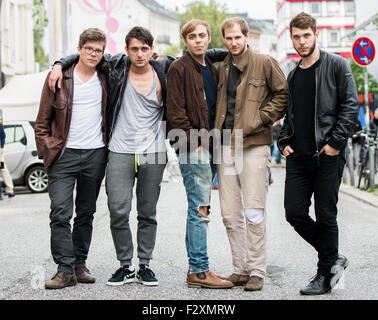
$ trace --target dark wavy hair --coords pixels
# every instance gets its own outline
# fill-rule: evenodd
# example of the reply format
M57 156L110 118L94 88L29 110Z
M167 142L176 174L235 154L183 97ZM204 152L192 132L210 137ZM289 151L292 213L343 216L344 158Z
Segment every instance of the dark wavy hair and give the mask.
M136 26L129 31L125 39L127 49L129 46L130 41L134 38L145 43L146 44L150 47L154 46L153 45L154 39L150 31L144 27Z

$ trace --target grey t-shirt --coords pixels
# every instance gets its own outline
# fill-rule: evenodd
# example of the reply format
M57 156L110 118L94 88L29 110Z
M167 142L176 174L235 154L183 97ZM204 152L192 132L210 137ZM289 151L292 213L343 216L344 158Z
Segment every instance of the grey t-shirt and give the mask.
M109 150L116 153L133 154L137 154L161 152L166 152L164 127L162 126L163 110L163 104L159 103L156 92L158 78L156 72L154 72L154 80L152 88L149 93L145 94L138 93L129 79L127 83L117 121L109 144Z

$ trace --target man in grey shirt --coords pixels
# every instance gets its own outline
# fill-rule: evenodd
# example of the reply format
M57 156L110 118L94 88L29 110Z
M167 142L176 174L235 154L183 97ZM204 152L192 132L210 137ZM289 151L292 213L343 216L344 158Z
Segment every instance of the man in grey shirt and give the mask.
M155 245L157 225L156 216L156 207L160 192L160 186L165 166L166 151L164 142L165 133L162 127L162 122L164 106L163 101L162 87L166 82L160 80L163 73L156 69L149 63L154 49L152 35L148 30L141 27L134 27L126 37L126 48L128 62L126 64L125 76L118 103L115 113L118 113L112 125L109 147L109 154L106 184L111 223L111 231L118 259L121 266L108 281L107 285L116 286L135 281L135 271L132 265L133 251L132 237L129 222L135 178L137 178L136 194L137 198L138 225L137 238L137 252L139 260L139 270L136 276L139 282L149 286L158 286L158 281L149 266Z

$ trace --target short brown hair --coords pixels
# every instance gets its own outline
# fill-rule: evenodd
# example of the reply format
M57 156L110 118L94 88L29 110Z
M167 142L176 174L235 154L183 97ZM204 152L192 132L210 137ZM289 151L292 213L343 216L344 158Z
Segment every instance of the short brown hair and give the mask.
M292 32L292 28L295 27L300 29L304 29L311 28L315 35L316 29L317 31L316 20L312 16L304 12L301 12L292 19L290 23L290 35Z
M186 39L186 36L192 32L197 26L202 25L206 27L208 35L210 38L211 28L210 30L210 25L205 21L197 19L193 19L184 24L181 30L181 34L184 39Z
M79 40L79 47L81 48L88 42L104 42L104 50L106 46L106 37L105 33L101 30L97 28L90 28L85 30L81 33Z
M221 28L223 37L225 36L225 29L231 27L232 27L237 24L239 24L242 32L244 36L247 36L249 32L249 27L248 22L244 19L240 17L232 17L227 19L223 22L223 23Z

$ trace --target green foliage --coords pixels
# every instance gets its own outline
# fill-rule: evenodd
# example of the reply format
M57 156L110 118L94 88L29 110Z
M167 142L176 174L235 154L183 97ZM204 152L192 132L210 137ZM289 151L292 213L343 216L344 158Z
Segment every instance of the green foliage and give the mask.
M364 88L364 68L357 65L352 59L351 63L351 67L356 84L357 88L358 93L364 93L365 89ZM378 84L377 82L371 74L368 74L368 80L369 92L371 92L378 93Z
M34 25L33 29L34 39L34 45L35 61L40 64L41 71L47 69L48 65L48 57L45 53L43 48L41 44L42 39L44 35L44 29L48 24L48 20L46 11L42 4L40 0L34 0L33 7L33 21Z
M161 58L163 58L167 56L177 57L180 53L181 50L180 49L178 46L174 46L174 45L170 47L165 51L165 52L161 54Z
M172 12L182 20L181 27L187 22L192 19L198 19L203 20L208 22L211 28L211 33L212 39L209 45L209 49L214 48L225 48L221 31L221 26L224 20L230 16L226 13L227 8L225 5L221 4L215 0L209 0L209 3L207 4L202 1L197 0L185 5L185 10L183 13L179 13L177 7L175 12ZM181 47L184 48L183 38L181 40Z

